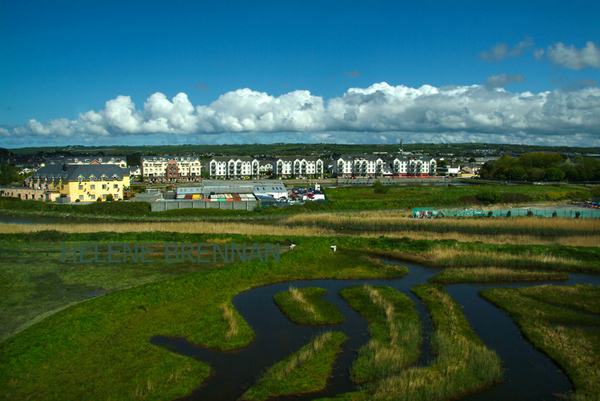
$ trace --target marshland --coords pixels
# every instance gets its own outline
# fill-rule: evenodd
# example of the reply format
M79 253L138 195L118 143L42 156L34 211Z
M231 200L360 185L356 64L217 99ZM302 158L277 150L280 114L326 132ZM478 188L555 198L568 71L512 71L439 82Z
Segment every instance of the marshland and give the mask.
M330 192L331 199L365 197L355 209L341 201L337 205L284 211L256 211L257 220L243 216L192 216L191 221L163 221L140 214L140 219L114 219L112 214L68 216L52 211L23 210L23 216L60 216L60 223L0 223L0 287L3 292L0 313L0 386L9 398L76 399L94 392L99 398L168 400L186 396L198 399L221 394L226 379L219 367L240 365L241 358L258 359L252 372L232 371L239 380L228 399L266 399L284 394L305 394L298 399L333 397L344 399L453 399L477 392L484 399L519 398L519 364L535 363L527 373L540 398L569 393L579 400L598 397L596 370L579 368L600 358L596 345L596 292L599 284L600 226L597 219L540 218L536 217L451 218L428 220L409 219L410 211L398 206L420 193L425 203L435 201L422 189L392 189L392 195L365 196L369 188L337 189ZM164 243L246 243L282 244L281 261L241 263L163 263ZM97 242L104 257L110 243L153 242L154 263L102 264L62 263L61 244ZM522 347L525 360L517 361L503 350L503 342L485 331L486 318L502 323L500 329L513 347ZM560 192L564 202L578 199L585 190L534 188L524 194L546 200L549 192ZM475 188L450 188L454 202L477 193ZM531 327L529 313L543 313L546 318ZM591 316L577 321L570 317L571 310ZM554 338L560 338L566 349L552 348ZM262 305L253 300L265 291L269 294ZM263 345L276 348L275 354L265 354ZM468 305L489 311L483 315ZM552 373L557 363L563 371ZM502 299L502 290L512 294Z

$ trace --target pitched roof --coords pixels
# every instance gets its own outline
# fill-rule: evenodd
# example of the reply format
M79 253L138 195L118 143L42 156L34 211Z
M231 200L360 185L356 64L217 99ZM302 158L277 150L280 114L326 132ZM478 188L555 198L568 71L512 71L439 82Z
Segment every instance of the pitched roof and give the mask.
M116 165L105 164L101 165L51 165L40 168L32 175L32 178L37 179L45 179L49 180L58 179L65 181L78 181L80 177L85 180L91 179L92 177L97 180L104 176L111 180L114 177L120 180L129 175L129 171L123 169Z

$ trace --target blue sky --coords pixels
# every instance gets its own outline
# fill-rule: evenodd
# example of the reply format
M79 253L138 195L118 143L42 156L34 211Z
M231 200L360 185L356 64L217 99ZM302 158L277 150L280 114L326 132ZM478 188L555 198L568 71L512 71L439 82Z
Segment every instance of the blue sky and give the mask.
M235 1L51 1L3 0L0 9L0 147L82 144L134 144L314 142L386 143L407 142L500 142L559 145L600 146L600 1Z

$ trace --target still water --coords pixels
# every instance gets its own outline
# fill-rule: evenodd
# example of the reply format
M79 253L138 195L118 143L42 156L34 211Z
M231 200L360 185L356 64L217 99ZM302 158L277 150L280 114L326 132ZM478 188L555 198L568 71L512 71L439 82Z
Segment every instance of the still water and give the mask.
M366 284L389 286L408 295L413 301L423 323L425 336L421 357L417 364L425 367L433 358L428 346L428 339L432 329L426 308L410 291L411 287L425 282L440 270L414 265L404 264L411 272L402 278L386 280L315 280L280 283L257 288L238 294L233 300L234 305L256 333L256 339L243 349L227 352L215 352L189 343L184 339L177 339L158 336L150 340L153 344L165 347L176 353L210 363L213 369L212 375L204 385L182 400L236 400L254 384L264 370L307 344L313 336L323 331L342 331L348 337L334 366L333 376L329 380L325 390L304 395L276 398L280 400L310 400L356 390L356 386L349 379L349 367L357 355L357 350L369 340L367 323L338 294L339 290L348 286ZM552 400L559 399L554 395L569 392L573 388L567 378L551 360L536 350L522 338L517 327L507 315L478 296L478 290L493 287L515 287L547 284L543 282L482 285L450 285L446 287L450 295L462 305L465 314L471 325L487 346L497 352L504 364L505 377L503 382L484 391L464 397L463 400ZM273 300L275 293L288 290L291 285L297 288L315 286L327 289L324 299L334 304L347 319L341 324L317 327L297 326L279 311ZM582 274L571 274L569 280L551 284L560 285L589 283L600 286L600 277Z

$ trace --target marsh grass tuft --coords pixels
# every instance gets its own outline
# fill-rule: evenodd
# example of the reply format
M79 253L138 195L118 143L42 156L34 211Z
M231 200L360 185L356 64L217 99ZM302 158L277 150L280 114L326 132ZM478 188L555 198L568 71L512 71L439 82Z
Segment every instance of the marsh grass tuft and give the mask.
M322 297L326 292L324 288L308 287L298 289L290 286L289 290L276 294L274 300L277 305L286 316L296 324L305 325L319 325L340 323L344 321L344 317L334 305L322 299Z

